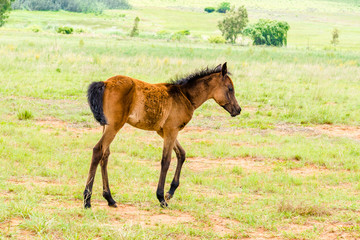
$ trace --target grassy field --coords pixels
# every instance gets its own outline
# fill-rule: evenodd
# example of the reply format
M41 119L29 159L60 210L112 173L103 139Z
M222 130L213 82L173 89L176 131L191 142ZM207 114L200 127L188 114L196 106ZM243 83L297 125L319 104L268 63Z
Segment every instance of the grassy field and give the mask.
M222 239L360 239L360 147L360 28L359 1L279 1L275 6L269 1L233 1L247 6L252 21L264 17L287 20L291 27L287 48L273 48L207 43L206 37L219 34L215 24L223 15L201 13L204 6L217 5L217 1L133 1L134 9L127 11L112 10L99 15L59 12L37 12L13 11L7 24L0 31L0 238L27 239ZM90 82L104 80L116 74L128 75L152 83L167 81L175 76L190 73L198 68L217 65L226 61L232 74L237 98L244 112L234 119L213 101L206 102L195 114L193 119L179 135L179 140L187 152L187 160L184 164L180 186L167 209L161 209L155 195L160 166L162 140L155 133L138 130L126 125L119 133L112 145L109 166L110 186L119 208L111 209L102 197L101 173L96 174L91 211L82 208L82 195L90 163L92 148L101 136L101 129L93 118L86 101L86 89ZM140 17L140 37L133 39L127 36L136 15ZM56 34L55 29L59 26L71 26L84 32L70 35ZM189 28L191 35L179 41L170 40L171 33ZM335 26L340 29L340 44L336 47L330 46L331 32ZM167 177L166 191L176 169L174 158ZM160 37L159 31L168 32Z

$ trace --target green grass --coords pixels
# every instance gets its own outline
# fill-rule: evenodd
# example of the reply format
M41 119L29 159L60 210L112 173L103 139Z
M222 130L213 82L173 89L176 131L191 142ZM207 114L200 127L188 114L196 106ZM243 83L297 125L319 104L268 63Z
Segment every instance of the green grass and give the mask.
M27 110L22 111L18 112L17 116L19 120L27 120L33 118L33 116L31 112Z
M360 236L359 223L360 157L358 132L360 120L360 53L356 44L359 34L356 1L304 1L297 17L289 17L298 3L285 1L273 6L270 2L244 1L253 17L259 18L276 13L290 21L289 48L271 48L208 43L201 37L217 34L216 23L223 15L202 13L203 5L216 6L218 2L158 1L159 7L152 7L150 2L134 1L135 9L128 11L107 11L102 15L83 14L62 12L37 12L13 11L7 25L0 29L0 159L0 238L83 239L220 239L275 237L286 239L355 238ZM239 117L232 118L213 101L207 102L195 112L193 119L178 138L187 153L180 186L166 211L160 208L155 195L162 150L162 140L157 134L128 127L123 128L111 146L109 168L110 184L114 198L120 204L118 209L109 209L102 197L101 175L99 171L95 179L92 210L82 209L82 194L88 171L93 147L101 136L101 130L95 122L87 105L86 90L89 83L106 79L117 74L127 75L152 83L168 81L172 77L192 72L197 68L216 65L226 61L232 74L237 98L244 111ZM156 33L162 29L171 33L189 29L191 36L178 41L159 39ZM333 24L340 19L340 45L335 48L329 46ZM127 36L135 16L140 16L140 38L131 39ZM75 33L70 36L55 33L58 26L73 26ZM167 179L166 191L174 174L176 161L174 158ZM320 131L319 125L328 124L333 131ZM36 25L41 31L33 32L31 27ZM77 33L75 29L85 29L84 33ZM345 130L336 133L335 126ZM179 6L188 3L188 8Z

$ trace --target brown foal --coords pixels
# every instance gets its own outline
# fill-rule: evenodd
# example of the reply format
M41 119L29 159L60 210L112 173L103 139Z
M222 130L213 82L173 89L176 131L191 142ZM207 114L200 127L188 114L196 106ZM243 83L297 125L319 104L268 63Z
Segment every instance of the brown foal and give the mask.
M95 118L104 128L103 134L100 140L94 147L91 164L84 193L84 208L90 208L93 183L97 167L100 162L103 184L103 196L111 207L117 207L116 203L112 197L109 186L107 170L108 158L110 154L109 146L120 129L126 123L141 129L155 131L163 138L164 142L161 163L161 171L156 194L161 206L168 207L166 200L170 200L179 184L180 172L185 159L185 152L177 139L178 132L191 120L194 110L209 99L213 99L234 117L240 114L241 110L235 97L233 83L227 71L227 66L225 62L213 69L207 68L171 83L151 84L125 76L115 76L103 82L95 82L90 85L88 91L88 101ZM177 160L176 171L169 190L164 198L164 188L165 180L170 163L172 150L176 152Z

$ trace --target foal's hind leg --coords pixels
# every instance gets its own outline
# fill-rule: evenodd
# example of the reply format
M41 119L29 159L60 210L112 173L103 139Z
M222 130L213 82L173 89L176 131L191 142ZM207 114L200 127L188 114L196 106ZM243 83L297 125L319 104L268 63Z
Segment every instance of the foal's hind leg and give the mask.
M103 185L103 197L108 201L108 205L111 207L117 207L116 203L112 197L109 185L107 169L108 158L110 154L110 150L108 146L103 158L100 162L101 168L102 177Z
M105 130L102 137L98 143L97 143L93 149L93 154L89 172L88 177L83 195L84 195L84 208L91 208L91 198L93 185L97 167L100 161L103 161L104 167L102 165L102 172L106 173L107 178L107 172L106 168L108 159L110 153L108 150L109 146L113 140L120 128L124 125L125 121L120 124L115 124L106 126ZM110 197L109 199L107 198L109 205L114 205L115 201ZM108 191L110 195L110 192L108 185L108 181L106 181Z
M175 142L174 150L176 154L177 158L177 165L175 174L171 184L170 189L166 194L165 198L166 200L170 200L173 196L175 191L179 185L180 174L181 172L182 166L185 160L185 152L184 150L178 141L177 139Z

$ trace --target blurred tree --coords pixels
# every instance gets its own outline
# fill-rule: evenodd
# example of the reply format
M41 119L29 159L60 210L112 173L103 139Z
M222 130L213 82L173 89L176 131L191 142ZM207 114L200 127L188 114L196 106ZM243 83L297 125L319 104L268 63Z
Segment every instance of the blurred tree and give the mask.
M0 0L0 27L4 25L5 24L5 20L9 17L9 13L11 9L11 2L15 1L13 0Z
M236 12L234 7L228 12L223 20L218 23L218 26L223 35L226 40L230 40L231 43L235 43L238 35L241 34L243 29L244 29L248 22L248 14L246 9L244 6L240 6Z
M140 20L139 17L136 17L134 21L134 25L130 34L131 37L138 36L139 34L138 24Z
M225 13L230 10L230 2L224 2L220 3L220 4L216 11L220 13Z
M75 12L96 13L102 13L104 9L130 9L131 7L127 0L15 0L11 7L14 9L23 9L33 11L57 11L61 9L67 11Z

